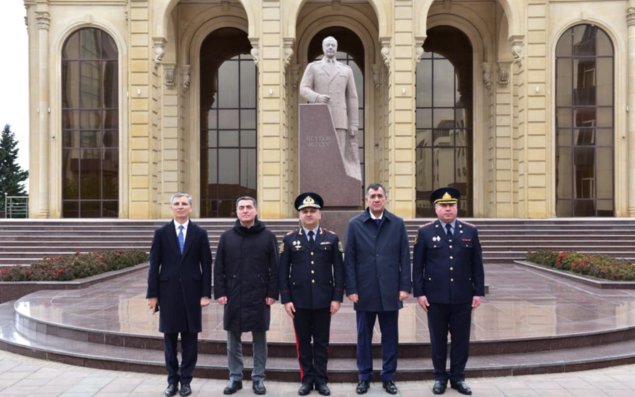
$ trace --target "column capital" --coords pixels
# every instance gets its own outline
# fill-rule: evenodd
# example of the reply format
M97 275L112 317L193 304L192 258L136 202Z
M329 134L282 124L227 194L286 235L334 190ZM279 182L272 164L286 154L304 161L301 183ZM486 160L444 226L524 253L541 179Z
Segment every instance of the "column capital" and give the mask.
M35 12L36 16L36 20L38 28L38 29L45 30L49 30L50 26L51 19L50 18L50 13L46 11L37 11Z
M628 7L626 11L626 17L627 25L628 27L635 26L635 7Z

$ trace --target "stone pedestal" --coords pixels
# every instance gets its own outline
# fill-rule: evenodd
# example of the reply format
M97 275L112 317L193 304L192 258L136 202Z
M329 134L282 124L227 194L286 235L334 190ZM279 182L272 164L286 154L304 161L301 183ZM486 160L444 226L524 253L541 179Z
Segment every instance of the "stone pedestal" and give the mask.
M327 104L300 104L299 109L299 180L300 192L312 191L319 194L323 197L326 209L359 209L362 205L362 199L361 182L346 175L336 139L336 133Z
M349 220L353 217L361 213L361 210L331 210L327 209L321 211L322 217L320 223L321 226L336 233L340 239L344 246L346 242L345 238Z

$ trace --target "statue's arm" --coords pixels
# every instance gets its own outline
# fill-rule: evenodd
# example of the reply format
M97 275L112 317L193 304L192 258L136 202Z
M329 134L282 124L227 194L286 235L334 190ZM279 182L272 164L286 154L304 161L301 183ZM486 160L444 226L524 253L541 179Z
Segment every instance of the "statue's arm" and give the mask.
M319 94L313 90L313 86L314 74L310 63L306 68L303 75L300 86L300 94L306 101L311 103L315 103Z

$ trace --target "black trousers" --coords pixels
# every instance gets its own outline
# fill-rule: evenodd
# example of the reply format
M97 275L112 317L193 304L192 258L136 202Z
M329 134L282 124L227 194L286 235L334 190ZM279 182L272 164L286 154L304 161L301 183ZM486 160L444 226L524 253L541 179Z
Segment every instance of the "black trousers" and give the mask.
M301 309L297 308L293 320L296 336L296 342L300 367L302 383L315 384L324 384L328 382L327 373L328 351L330 331L330 323L331 319L330 308L316 309Z
M445 304L431 303L428 309L428 326L430 335L432 360L434 368L434 378L443 382L447 382L448 377L452 383L465 379L464 373L469 353L469 344L472 312L471 303L461 304ZM450 373L446 371L448 332L451 334L450 368Z
M179 333L164 333L164 349L166 368L168 372L167 384L190 384L197 360L197 343L198 333L191 333L181 332L181 350L182 358L180 371L179 375L179 364L177 354L178 351L177 346L178 337Z

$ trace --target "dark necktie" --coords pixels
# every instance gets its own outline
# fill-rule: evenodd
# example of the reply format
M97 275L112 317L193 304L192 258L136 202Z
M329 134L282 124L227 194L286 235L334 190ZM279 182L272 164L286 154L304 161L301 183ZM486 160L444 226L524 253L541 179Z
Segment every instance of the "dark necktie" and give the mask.
M375 219L374 220L374 221L377 227L379 227L381 224L381 218L377 218Z
M312 245L313 244L315 240L314 237L314 233L312 230L308 232L308 235L309 241Z
M448 237L452 238L453 237L452 228L451 224L446 224L446 232L448 236Z
M183 225L179 225L178 230L179 228L178 238L179 246L181 254L183 253L184 245L184 232L183 234L184 227Z

